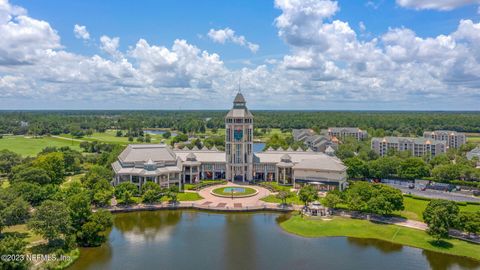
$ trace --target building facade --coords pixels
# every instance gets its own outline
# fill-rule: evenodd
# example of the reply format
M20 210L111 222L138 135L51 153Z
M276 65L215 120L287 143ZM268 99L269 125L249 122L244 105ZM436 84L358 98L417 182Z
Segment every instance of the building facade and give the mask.
M432 139L424 138L393 137L385 137L383 138L372 138L371 145L371 149L375 152L381 156L388 155L389 151L393 151L398 152L407 151L411 152L412 156L420 157L427 156L433 157L446 152L447 146L446 141L440 141Z
M313 130L309 129L292 129L292 136L295 141L300 141L304 143L306 147L311 149L316 152L325 152L329 148L333 150L338 148L338 141L335 136L333 138L328 135L320 135L316 134Z
M123 182L130 182L135 184L140 188L145 183L149 181L156 183L163 187L178 186L182 188L184 184L195 183L207 179L225 179L231 181L274 181L280 184L291 185L298 187L305 184L312 184L320 190L342 189L346 188L347 169L341 161L335 157L321 152L286 149L270 149L261 152L253 153L253 115L248 111L244 97L239 93L235 98L233 107L225 117L225 151L220 151L215 148L171 149L168 145L160 144L129 144L112 165L115 175L111 184L117 185Z
M329 127L327 131L329 136L331 137L335 137L340 139L343 140L347 137L352 137L358 140L362 140L367 138L369 136L368 135L367 131L354 127Z
M443 141L447 141L447 147L450 148L458 148L462 145L466 143L466 137L465 133L456 132L456 131L441 130L437 130L435 131L425 131L423 135L425 139L426 138Z

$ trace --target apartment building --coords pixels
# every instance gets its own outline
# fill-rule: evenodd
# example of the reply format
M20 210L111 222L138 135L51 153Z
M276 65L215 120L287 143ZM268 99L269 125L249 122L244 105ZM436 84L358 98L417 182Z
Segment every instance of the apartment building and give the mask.
M359 129L360 128L350 127L329 127L327 131L329 136L331 137L335 137L340 139L343 140L347 137L352 137L358 140L362 140L367 138L369 136L368 135L367 131Z
M417 157L428 156L432 157L446 152L447 146L447 142L445 141L437 140L426 138L393 137L386 137L382 138L372 138L371 145L371 149L381 156L385 156L388 152L393 150L397 152L406 151L410 151L412 155Z
M437 130L435 131L425 131L423 135L424 138L427 138L437 140L446 141L447 143L448 148L458 148L462 145L466 143L466 137L465 133L455 132L457 131L441 130Z

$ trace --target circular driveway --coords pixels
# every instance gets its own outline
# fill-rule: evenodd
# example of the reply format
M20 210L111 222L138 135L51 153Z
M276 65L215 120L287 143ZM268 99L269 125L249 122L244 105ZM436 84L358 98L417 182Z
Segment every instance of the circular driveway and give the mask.
M271 192L263 187L247 185L250 188L256 189L258 192L256 195L242 198L220 197L210 194L213 189L224 187L242 187L245 185L241 185L232 183L229 183L225 185L217 185L205 188L199 191L197 193L205 199L203 199L195 202L203 206L218 207L223 207L238 208L256 206L260 206L266 203L260 200L260 199L265 197L271 194Z

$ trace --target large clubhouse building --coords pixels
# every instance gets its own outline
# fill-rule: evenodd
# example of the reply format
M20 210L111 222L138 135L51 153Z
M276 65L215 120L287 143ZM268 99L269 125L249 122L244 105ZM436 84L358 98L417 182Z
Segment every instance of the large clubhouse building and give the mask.
M265 151L253 153L253 116L246 106L246 102L242 94L238 93L233 102L233 107L225 117L225 152L214 148L173 149L164 144L133 144L128 146L119 156L117 161L112 164L115 175L113 181L114 185L124 182L131 182L141 187L144 182L151 181L165 187L176 185L182 188L184 183L195 183L205 179L225 179L231 181L251 182L260 181L274 181L281 184L297 186L311 184L322 190L344 189L346 185L346 168L342 162L335 157L319 152L315 152L310 149L306 151L301 150L283 149L274 150L270 148Z

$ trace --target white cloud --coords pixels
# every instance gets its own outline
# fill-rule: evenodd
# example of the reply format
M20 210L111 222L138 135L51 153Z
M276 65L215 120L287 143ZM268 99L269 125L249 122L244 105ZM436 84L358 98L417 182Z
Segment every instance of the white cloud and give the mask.
M431 97L450 96L453 88L465 97L478 95L474 89L480 87L480 73L476 73L480 66L480 51L477 45L480 41L480 23L476 24L469 20L461 21L455 33L429 38L420 38L410 29L397 28L391 29L383 35L367 41L360 41L355 32L348 23L338 20L326 23L325 19L334 14L336 8L324 8L324 12L319 11L318 2L308 2L297 3L297 6L277 1L277 5L283 13L276 19L279 34L292 48L291 54L285 56L280 66L286 74L297 74L297 79L304 89L316 89L316 93L323 93L327 97L343 100L354 99L361 100L379 100L405 102L418 99L418 96ZM333 1L329 4L323 3L324 7L335 7L337 3ZM310 10L317 10L316 16L311 16ZM360 29L365 29L360 25Z
M76 38L85 40L89 40L90 39L90 35L86 28L86 26L82 26L82 25L75 24L74 27L74 31L73 29Z
M62 46L57 32L47 22L28 17L25 10L0 0L0 61L0 107L7 108L43 104L80 104L78 108L89 106L96 108L143 108L147 109L204 108L224 108L230 104L226 99L231 98L236 90L238 77L242 77L242 90L246 95L250 105L260 108L342 109L346 108L405 109L478 109L480 80L480 23L469 20L461 20L454 32L431 37L419 37L413 30L405 28L393 28L382 34L366 39L360 38L363 27L359 23L359 34L346 22L333 18L339 7L336 1L299 1L276 0L275 5L282 12L275 21L279 36L291 48L287 55L266 57L265 64L253 65L236 70L227 68L219 55L205 51L185 40L177 39L170 45L154 44L141 38L127 50L120 49L120 38L105 35L100 38L100 50L107 54L88 56L70 52ZM248 47L248 41L227 28L221 32L214 30L211 38L220 43L238 42Z
M0 23L2 24L6 23L12 19L14 17L21 15L26 15L26 10L21 7L16 6L9 4L7 0L0 0Z
M396 3L402 7L418 9L429 9L440 10L445 11L450 10L467 5L472 4L476 4L480 3L480 0L396 0Z
M359 28L361 32L365 32L366 31L366 27L363 21L360 21L359 24Z
M282 10L282 14L274 20L279 32L279 36L283 38L288 43L294 46L301 46L310 44L319 37L317 29L322 26L323 20L333 16L339 9L338 5L336 1L300 0L276 0L275 3L276 7Z
M379 2L369 0L369 1L366 2L365 6L367 7L374 8L372 9L376 10L383 4L384 0L377 1Z
M3 1L0 4L0 65L12 65L31 64L37 60L39 56L43 54L47 50L60 48L60 38L55 30L50 27L49 23L44 21L33 19L25 15L26 12L22 9L17 7L13 7Z
M100 49L107 53L108 54L114 57L121 57L121 53L118 51L119 45L119 41L120 41L119 37L117 37L111 38L105 35L103 35L102 37L101 35L100 42L101 42Z
M229 41L241 46L246 47L252 52L255 53L258 51L260 45L247 41L245 37L241 35L240 36L236 35L235 36L235 31L227 27L228 28L216 30L214 29L210 29L208 33L208 37L215 42L218 43L224 44Z

